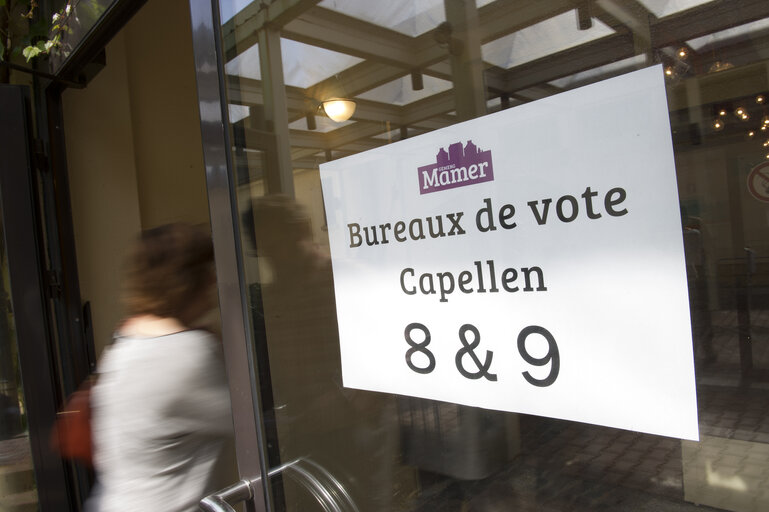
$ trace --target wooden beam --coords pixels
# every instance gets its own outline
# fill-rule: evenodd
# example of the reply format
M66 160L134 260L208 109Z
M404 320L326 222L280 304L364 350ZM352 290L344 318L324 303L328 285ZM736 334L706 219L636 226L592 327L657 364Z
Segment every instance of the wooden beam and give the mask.
M635 52L634 40L631 34L618 34L610 36L533 61L513 68L508 71L507 91L511 93L606 64L634 56Z
M361 29L370 25L355 19L354 30L341 35L345 43L339 43L339 49L357 45L365 49L357 50L383 62L369 60L340 72L337 77L332 77L307 88L308 96L320 99L327 96L326 91L343 89L350 97L405 76L413 69L420 69L426 74L434 74L444 78L448 77L448 51L435 41L435 29L413 38L380 27L376 34L378 42L387 32L393 37L386 43L387 49L378 49L366 41ZM479 9L479 36L482 44L575 8L576 0L556 0L544 2L540 0L498 0ZM347 16L317 7L312 9L307 22L302 21L288 27L294 37L307 37L324 46L335 44L338 33L329 31L326 35L321 30L311 27L313 18L317 23L321 16L324 24L341 25L333 19L346 20ZM246 48L241 40L228 42L226 30L231 28L225 25L225 48L237 47L239 52ZM407 40L408 57L401 60L397 57L404 45ZM238 35L243 37L250 32L244 28L238 30ZM305 6L304 13L311 8ZM228 53L227 58L235 56Z
M484 44L566 12L576 9L579 0L499 0L486 5L479 9L480 33L481 44Z
M412 103L407 106L403 119L404 124L409 126L419 124L426 120L442 114L453 111L455 108L453 90L448 90L418 101Z
M299 17L286 24L283 28L282 35L287 38L326 49L399 67L409 67L414 57L413 38L395 31L330 10L316 6L306 11Z
M651 30L652 43L655 48L679 44L685 41L765 18L769 17L769 1L765 0L717 0L664 18L652 25Z
M327 138L328 149L337 149L384 132L386 127L381 123L370 123L358 122L351 125L348 125L328 133Z
M507 92L512 93L535 85L549 82L556 79L634 56L637 52L632 35L624 34L615 34L507 70ZM659 20L652 24L650 28L653 48L675 45L692 38L730 28L759 19L769 17L769 0L743 0L736 2L718 0Z
M595 0L595 8L600 20L603 13L605 20L611 22L616 19L622 26L627 27L634 36L635 50L637 54L647 54L647 60L651 61L652 58L651 49L652 51L650 25L658 20L647 8L636 0Z
M595 0L593 8L595 17L599 19L616 31L620 31L629 30L644 37L649 37L649 26L657 20L656 16L642 4L636 0Z
M319 99L327 96L331 92L343 89L349 97L355 96L378 86L392 81L408 74L407 69L370 61L365 61L342 71L336 75L307 88L308 96Z
M257 33L268 24L272 29L278 29L300 15L308 9L313 7L321 0L274 0L268 5L259 0L255 0L237 13L222 26L222 37L224 41L224 52L227 62L257 43Z
M403 107L382 102L360 99L355 99L357 106L353 120L388 122L395 124L402 124ZM246 78L232 77L228 80L228 99L230 103L253 106L262 105L264 100L261 81ZM307 113L316 111L318 103L308 98L307 93L301 88L286 86L286 92L288 109L291 114L291 121L304 117Z
M228 86L228 99L229 103L253 106L264 104L264 98L262 85L261 81L248 78L228 76L227 82ZM297 112L308 112L318 106L308 99L305 94L303 89L291 86L285 86L287 101L287 106L290 111Z
M321 150L330 149L327 143L327 134L314 131L298 130L291 129L290 132L291 148L311 148L315 150Z
M438 115L419 121L415 124L408 125L412 128L417 129L425 129L422 131L430 131L452 125L458 122L456 115L442 114L438 114Z

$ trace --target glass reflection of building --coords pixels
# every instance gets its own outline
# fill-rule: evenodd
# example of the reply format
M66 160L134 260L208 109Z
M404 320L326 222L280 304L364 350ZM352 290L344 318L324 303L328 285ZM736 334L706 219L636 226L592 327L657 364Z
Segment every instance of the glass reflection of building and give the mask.
M272 401L260 395L270 451L264 458L272 469L299 451L342 452L333 471L345 486L355 482L376 487L372 494L405 510L521 509L594 510L603 507L689 510L697 503L719 510L765 510L769 452L769 350L769 242L766 204L744 185L752 168L767 159L769 79L767 73L769 3L755 0L617 1L586 2L428 1L299 1L280 12L282 2L219 2L222 50L221 64L227 129L232 136L231 153L234 208L222 209L208 202L201 125L216 109L201 107L194 93L206 74L194 74L190 18L198 2L151 0L129 11L126 0L107 2L130 13L97 38L85 25L78 37L105 50L105 60L92 56L59 82L64 155L56 157L57 140L49 140L51 166L63 158L66 172L38 173L39 181L68 178L71 213L52 204L54 185L40 193L50 223L72 223L72 234L45 231L51 244L70 235L73 249L61 256L73 266L51 263L50 299L58 305L57 284L71 305L52 307L62 326L76 325L86 302L92 303L95 353L102 351L119 316L112 297L120 245L143 227L173 219L213 222L214 232L235 224L261 196L279 194L291 197L307 211L307 229L298 245L312 257L329 253L325 214L318 176L319 163L363 152L649 66L661 64L665 77L687 265L701 439L695 443L528 415L502 415L404 397L376 396L342 387L326 357L320 389L334 389L329 407L310 410L296 383L309 377L291 380L291 361L308 367L315 346L290 354L291 344L334 341L333 317L311 313L334 308L325 268L314 280L326 286L303 295L298 285L277 291L275 254L243 243L241 287L223 288L220 294L249 290L242 309L268 315L265 325L251 320L240 337L253 341L260 390L272 388ZM2 390L14 433L20 428L17 416L31 407L15 389L18 375L5 375ZM339 124L327 118L317 106L330 97L346 97L358 103L352 119ZM445 165L488 147L451 137L455 143L437 149L436 164ZM83 328L61 328L50 343L51 352L70 347L78 354ZM272 488L284 505L315 503L287 481ZM551 110L552 139L543 142L558 152L557 139L581 129L559 123L559 110ZM375 463L345 446L367 446L366 431L382 438ZM59 398L75 384L51 369ZM322 418L323 436L297 418ZM51 367L64 371L70 362L64 356ZM348 439L334 437L334 420ZM57 60L51 72L69 71ZM3 373L14 373L13 365L3 361ZM309 262L299 275L318 271ZM260 25L267 11L275 22ZM81 71L88 80L76 89ZM93 12L78 19L93 23Z

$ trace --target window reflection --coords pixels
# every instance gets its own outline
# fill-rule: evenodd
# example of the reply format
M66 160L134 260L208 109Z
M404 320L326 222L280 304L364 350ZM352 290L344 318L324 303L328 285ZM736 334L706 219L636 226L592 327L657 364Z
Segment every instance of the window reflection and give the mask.
M574 4L552 0L528 3L479 1L463 13L472 27L469 36L456 26L447 31L445 5L463 2L362 2L326 0L307 3L281 22L283 29L258 26L258 3L222 2L229 94L243 233L254 234L246 270L256 343L261 373L269 371L267 409L274 467L305 457L321 464L347 488L363 510L495 510L695 509L695 503L726 510L764 510L767 503L769 411L769 219L766 204L745 186L753 168L767 159L769 79L766 70L768 7L740 0L729 3L699 0L642 0L632 3L604 0L592 3L590 30L580 30ZM350 390L341 385L333 289L318 164L451 125L466 118L505 109L657 63L665 69L681 211L681 234L686 258L702 440L696 443L558 420L475 410L454 405ZM357 100L352 120L335 124L316 107L335 90ZM310 494L287 479L274 478L273 491L286 510L315 502ZM251 35L260 30L278 30L282 62L264 62ZM263 85L271 70L281 70L284 87L277 91ZM280 124L269 110L276 100L285 105L286 123ZM289 154L288 163L280 164L279 153ZM461 68L476 56L478 66ZM289 180L293 191L286 197L285 180ZM422 75L421 89L411 74Z

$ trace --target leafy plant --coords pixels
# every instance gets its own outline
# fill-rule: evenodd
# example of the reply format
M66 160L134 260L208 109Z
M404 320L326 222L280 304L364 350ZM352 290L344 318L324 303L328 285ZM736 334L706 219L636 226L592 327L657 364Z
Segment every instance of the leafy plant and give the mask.
M0 63L9 62L13 59L22 56L28 62L37 57L54 53L63 49L62 39L66 34L71 32L69 25L74 14L73 4L76 0L66 0L60 10L56 11L50 21L40 14L40 6L37 0L0 0ZM8 66L0 65L0 83L7 83L9 78L9 71Z
M58 11L53 14L50 27L47 33L47 39L37 41L35 44L29 44L23 48L22 53L27 62L40 55L47 55L62 48L62 36L71 31L69 27L69 22L73 12L70 0ZM34 16L34 8L38 5L32 0L30 9L25 16L31 20Z

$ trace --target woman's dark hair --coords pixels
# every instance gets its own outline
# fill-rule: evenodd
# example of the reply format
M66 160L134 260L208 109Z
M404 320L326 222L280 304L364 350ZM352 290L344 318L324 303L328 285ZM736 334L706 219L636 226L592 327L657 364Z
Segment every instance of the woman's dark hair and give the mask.
M184 313L201 293L206 293L214 278L213 257L213 247L210 235L201 228L181 223L175 223L153 228L142 233L126 263L123 286L123 303L128 316L151 314L163 317L172 317L185 321Z

